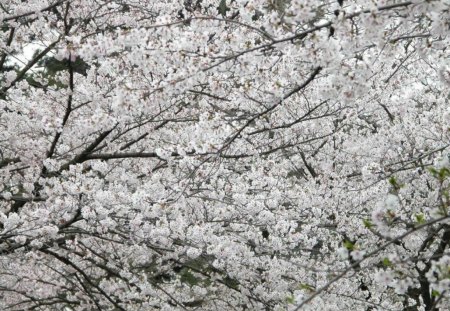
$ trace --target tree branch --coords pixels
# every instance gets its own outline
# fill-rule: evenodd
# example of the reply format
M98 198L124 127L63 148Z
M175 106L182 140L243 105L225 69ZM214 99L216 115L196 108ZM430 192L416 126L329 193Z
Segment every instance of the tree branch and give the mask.
M344 271L340 273L322 287L314 292L314 293L298 305L293 311L298 311L304 306L310 302L326 290L332 285L338 281L342 278L349 272L360 265L361 263L375 255L389 246L403 239L413 233L427 227L437 223L441 222L450 218L450 214L433 220L424 224L419 225L412 229L384 244L371 252L367 254L361 259L348 266Z
M36 11L29 11L29 12L13 16L7 17L3 19L2 18L2 22L13 20L28 16L35 14L36 14ZM42 12L48 11L62 4L69 0L60 0L55 3L44 8L39 11Z

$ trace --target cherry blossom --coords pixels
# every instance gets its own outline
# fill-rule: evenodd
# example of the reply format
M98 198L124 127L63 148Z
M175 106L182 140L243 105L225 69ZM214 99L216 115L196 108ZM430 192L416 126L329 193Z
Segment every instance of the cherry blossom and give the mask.
M446 1L428 0L401 1L207 0L169 1L9 0L1 3L0 74L0 310L444 310L450 308L449 284L450 202L449 32L450 8Z

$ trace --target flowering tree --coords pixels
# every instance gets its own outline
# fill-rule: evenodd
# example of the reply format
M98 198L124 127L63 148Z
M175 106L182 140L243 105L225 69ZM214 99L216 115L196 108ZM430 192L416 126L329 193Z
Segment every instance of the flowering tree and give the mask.
M425 0L404 1L218 0L155 1L57 0L1 1L0 84L0 306L2 310L444 310L450 308L450 187L449 31L450 9L449 1Z

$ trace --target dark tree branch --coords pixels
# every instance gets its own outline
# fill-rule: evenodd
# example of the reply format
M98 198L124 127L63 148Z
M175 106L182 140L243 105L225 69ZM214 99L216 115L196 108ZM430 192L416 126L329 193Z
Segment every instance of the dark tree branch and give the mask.
M297 306L293 311L299 311L304 306L310 302L315 298L325 291L332 285L341 279L349 272L360 265L363 262L369 258L373 258L373 256L377 254L391 245L397 242L402 240L406 237L415 232L446 220L450 218L450 216L446 215L423 224L419 225L412 229L384 244L372 251L368 253L361 259L353 263L336 276L326 284L317 290L311 295Z
M70 114L72 110L72 105L74 86L74 73L71 61L69 56L68 62L69 78L69 85L70 93L68 97L66 110L62 122L62 127L61 132L57 132L47 153L47 158L51 158L53 155L57 144L60 137L62 133L62 130L66 124L68 120Z
M121 147L120 148L119 150L123 150L128 148L135 144L136 143L143 139L149 135L149 133L145 133L143 134L134 140L131 141L127 143Z
M317 177L317 174L314 169L307 161L304 153L301 150L300 155L301 157L303 162L305 165L308 171L314 179L315 178Z
M123 311L127 311L124 308L119 305L119 302L115 301L96 284L92 281L90 277L80 268L78 266L68 259L48 249L40 249L41 252L52 256L60 261L66 265L70 266L80 273L83 277L89 284L95 288L112 304L118 309Z
M219 151L219 155L220 154L239 137L242 132L252 123L257 119L267 114L272 111L283 103L283 101L302 90L312 82L322 69L321 67L316 67L306 81L294 88L289 92L283 96L283 98L273 105L265 110L257 114L251 118L232 136L227 140Z
M36 14L36 11L31 11L29 12L17 15L4 18L2 21L3 22L11 20L20 19L18 18L26 17L31 15ZM55 3L44 8L39 11L42 12L43 12L51 10L69 0L60 0Z
M324 105L328 100L326 100L311 109L303 115L295 120L289 123L286 123L282 125L273 127L271 128L263 128L249 133L248 135L253 135L269 130L288 128L303 121L310 120L312 119L310 118L306 118L310 115L316 110L320 107ZM324 115L319 116L324 118Z
M41 59L45 56L56 46L59 41L59 38L58 40L52 43L45 49L29 62L27 64L17 75L17 77L12 81L10 85L6 87L6 86L1 89L0 92L0 96L5 95L7 91L23 78L28 71Z
M21 161L20 158L3 158L5 159L2 158L1 162L0 160L0 168L2 168L10 164L19 163Z
M10 46L14 37L15 29L16 28L11 28L9 36L7 41L6 46ZM5 51L2 55L0 59L0 72L4 71L3 70L3 66L7 56L7 52Z
M392 123L393 123L395 118L393 114L392 116L392 114L387 107L387 106L381 103L379 103L379 104L387 114L391 122Z
M70 166L79 163L86 161L89 154L115 129L117 125L111 129L100 134L94 142L93 142L79 154L72 159L72 160L61 166L61 168L56 172L52 172L47 175L51 175L50 176L56 175L61 172L68 169Z

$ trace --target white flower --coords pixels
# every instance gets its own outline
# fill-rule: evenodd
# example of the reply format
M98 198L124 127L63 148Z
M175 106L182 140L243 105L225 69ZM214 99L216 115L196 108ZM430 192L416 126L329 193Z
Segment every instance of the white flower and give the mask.
M409 279L403 279L395 281L393 286L396 293L400 295L401 295L405 294L408 288L412 285L412 281Z
M32 242L31 240L30 246L33 248L39 249L40 248L44 245L43 244L41 241L37 240L33 240Z
M29 183L24 183L23 186L24 190L28 193L32 193L34 189L34 185L35 184L31 183L27 182Z
M397 209L399 206L399 201L397 196L393 194L388 194L386 199L385 202L386 208L393 211Z
M104 161L96 161L91 165L92 169L100 173L105 174L108 170L108 166L106 162Z
M12 196L11 192L7 191L5 192L3 192L2 195L4 199L9 201L10 199L11 201Z
M302 303L302 302L305 298L305 293L302 291L296 290L295 292L294 290L295 303L298 304Z
M440 169L439 170L443 168L450 168L450 155L442 155L442 156L436 159L435 161L435 165L436 169Z
M439 70L439 77L442 82L448 86L450 86L450 68L446 67L441 67Z
M8 71L5 76L5 80L3 84L4 84L5 87L9 87L13 81L17 78L17 75L15 71Z
M376 282L384 286L390 286L393 281L393 275L391 271L389 270L379 270L375 273L374 278L375 282Z
M381 170L380 166L378 163L372 162L362 168L361 172L364 177L369 177L374 175Z
M372 212L371 218L373 223L377 225L384 225L384 222L385 212L383 209L379 208Z
M351 254L352 258L356 261L358 261L364 258L364 256L365 252L360 250L355 250L351 252Z
M337 249L336 252L339 257L343 259L347 259L349 254L348 249L344 247L341 247Z
M21 220L18 214L16 213L10 213L4 223L4 231L8 231L12 229L13 229L20 224Z
M447 108L443 115L443 118L444 122L449 123L450 123L450 107L448 108Z
M27 239L24 235L21 235L17 236L14 238L15 242L22 245L26 243Z
M189 258L196 258L201 255L202 251L200 249L192 247L190 247L187 251L186 253Z
M59 229L57 226L51 225L49 226L44 226L41 230L41 234L50 238L55 238L57 236Z

